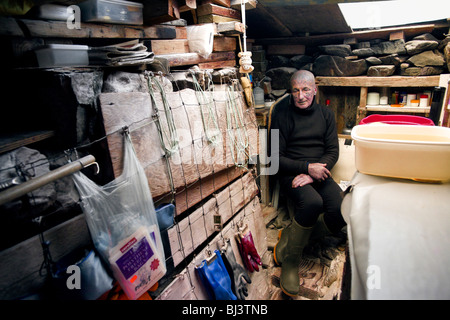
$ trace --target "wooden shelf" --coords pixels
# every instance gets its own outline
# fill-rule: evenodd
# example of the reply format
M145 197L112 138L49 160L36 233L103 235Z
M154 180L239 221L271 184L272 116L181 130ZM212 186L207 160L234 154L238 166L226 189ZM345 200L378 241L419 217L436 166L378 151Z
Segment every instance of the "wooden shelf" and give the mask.
M379 105L380 106L373 106L359 107L361 108L365 108L367 112L368 111L388 112L392 112L413 113L429 113L430 111L430 107L395 107Z
M50 130L42 130L38 131L26 132L21 133L17 133L12 135L8 135L0 134L0 154L27 145L40 141L53 137L55 134L55 132Z
M438 86L440 75L436 76L423 76L411 77L401 76L379 77L358 76L354 77L324 77L320 76L316 77L316 86L332 86L355 87L431 87Z
M9 17L0 17L0 36L39 37L88 38L112 38L135 39L172 39L176 38L176 26L164 25L140 26L109 24L81 23L81 29L68 29L66 21L51 21L24 19L16 19Z

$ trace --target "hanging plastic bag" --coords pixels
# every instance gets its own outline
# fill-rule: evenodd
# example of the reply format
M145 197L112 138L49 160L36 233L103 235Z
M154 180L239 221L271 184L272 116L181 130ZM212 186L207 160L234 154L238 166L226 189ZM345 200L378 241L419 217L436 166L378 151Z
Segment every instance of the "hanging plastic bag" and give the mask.
M102 257L109 265L115 277L130 300L134 300L144 293L166 274L165 256L158 223L152 198L145 173L135 153L128 131L125 131L124 138L123 172L119 177L103 186L98 185L80 172L73 174L73 180L80 194L82 206L90 233L95 247Z

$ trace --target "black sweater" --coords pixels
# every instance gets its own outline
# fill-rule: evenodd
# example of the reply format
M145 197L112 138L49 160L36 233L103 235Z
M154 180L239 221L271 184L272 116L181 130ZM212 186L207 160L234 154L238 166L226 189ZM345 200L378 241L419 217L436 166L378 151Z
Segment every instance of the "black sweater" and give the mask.
M284 176L294 176L303 173L307 173L307 162L311 163L318 162L327 164L326 169L331 170L337 161L339 156L339 146L334 112L326 106L317 104L314 100L311 106L305 109L300 109L294 106L291 98L289 97L279 102L272 114L272 119L271 132L275 129L279 129L279 158L280 174ZM276 155L276 148L272 152L272 157Z

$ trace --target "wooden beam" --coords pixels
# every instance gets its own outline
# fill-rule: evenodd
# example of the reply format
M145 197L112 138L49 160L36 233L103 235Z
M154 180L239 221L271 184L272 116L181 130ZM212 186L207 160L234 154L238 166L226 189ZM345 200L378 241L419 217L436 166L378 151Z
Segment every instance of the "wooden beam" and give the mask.
M199 16L198 19L198 23L216 23L231 22L235 21L236 22L240 22L240 20L239 19L222 16L213 14L207 14L209 15Z
M62 37L67 38L120 38L133 39L137 38L142 39L172 39L176 37L175 27L166 25L142 26L111 25L105 24L81 23L81 29L68 29L66 22L58 21L30 20L28 19L18 19L31 37L56 38ZM15 20L5 17L0 17L0 35L5 36L18 36L25 37L24 33Z
M155 55L183 53L189 53L189 44L187 39L175 39L171 40L151 40L151 50Z
M213 52L206 58L201 57L199 54L195 53L175 54L171 54L157 55L156 57L167 59L171 67L176 66L181 66L192 65L206 62L210 62L227 60L231 60L236 58L235 52Z
M235 51L237 46L236 41L236 37L215 36L213 42L213 52L224 52Z
M292 45L287 44L289 45L268 45L267 48L266 54L269 55L300 55L305 53L305 46L303 45Z
M201 69L220 69L228 67L235 67L236 65L236 60L227 60L225 61L219 61L213 62L199 63L198 66Z
M426 86L433 87L439 85L439 76L428 76L406 77L399 76L381 77L369 77L365 76L345 77L324 77L318 76L316 79L316 84L319 86L338 86L371 87L428 87Z
M402 27L388 28L376 30L359 31L355 32L319 35L303 37L296 37L291 34L282 37L274 38L264 38L258 39L257 43L261 45L278 44L303 44L309 46L330 44L342 41L347 38L354 38L360 41L370 40L376 38L384 39L388 40L391 33L398 31L403 30L405 38L410 38L423 33L431 33L437 25L433 24L428 24L426 25L422 25L407 27Z
M255 179L251 173L247 173L246 175L232 183L222 191L207 201L199 208L178 223L178 227L171 228L168 232L174 265L176 266L187 256L191 253L209 237L216 231L214 225L214 215L220 215L223 226L228 221L252 199L257 195L258 189ZM181 239L182 246L179 244Z
M223 34L242 34L245 30L246 27L243 23L239 22L232 21L230 22L219 23L215 26L217 27L217 32Z
M203 16L211 14L237 19L241 20L241 15L240 11L230 8L228 8L221 6L213 4L206 4L199 6L197 10L197 16Z

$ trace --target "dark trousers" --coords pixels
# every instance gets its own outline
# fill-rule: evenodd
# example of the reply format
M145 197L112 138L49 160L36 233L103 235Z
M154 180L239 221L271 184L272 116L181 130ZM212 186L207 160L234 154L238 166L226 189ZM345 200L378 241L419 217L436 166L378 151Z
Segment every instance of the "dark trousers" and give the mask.
M295 214L294 219L301 225L305 227L312 227L316 222L319 215L324 212L324 220L327 226L332 232L336 232L346 225L341 213L340 209L342 201L342 191L338 184L331 178L321 182L317 181L302 187L292 188L292 181L295 177L280 177L280 190L290 199L294 202Z

